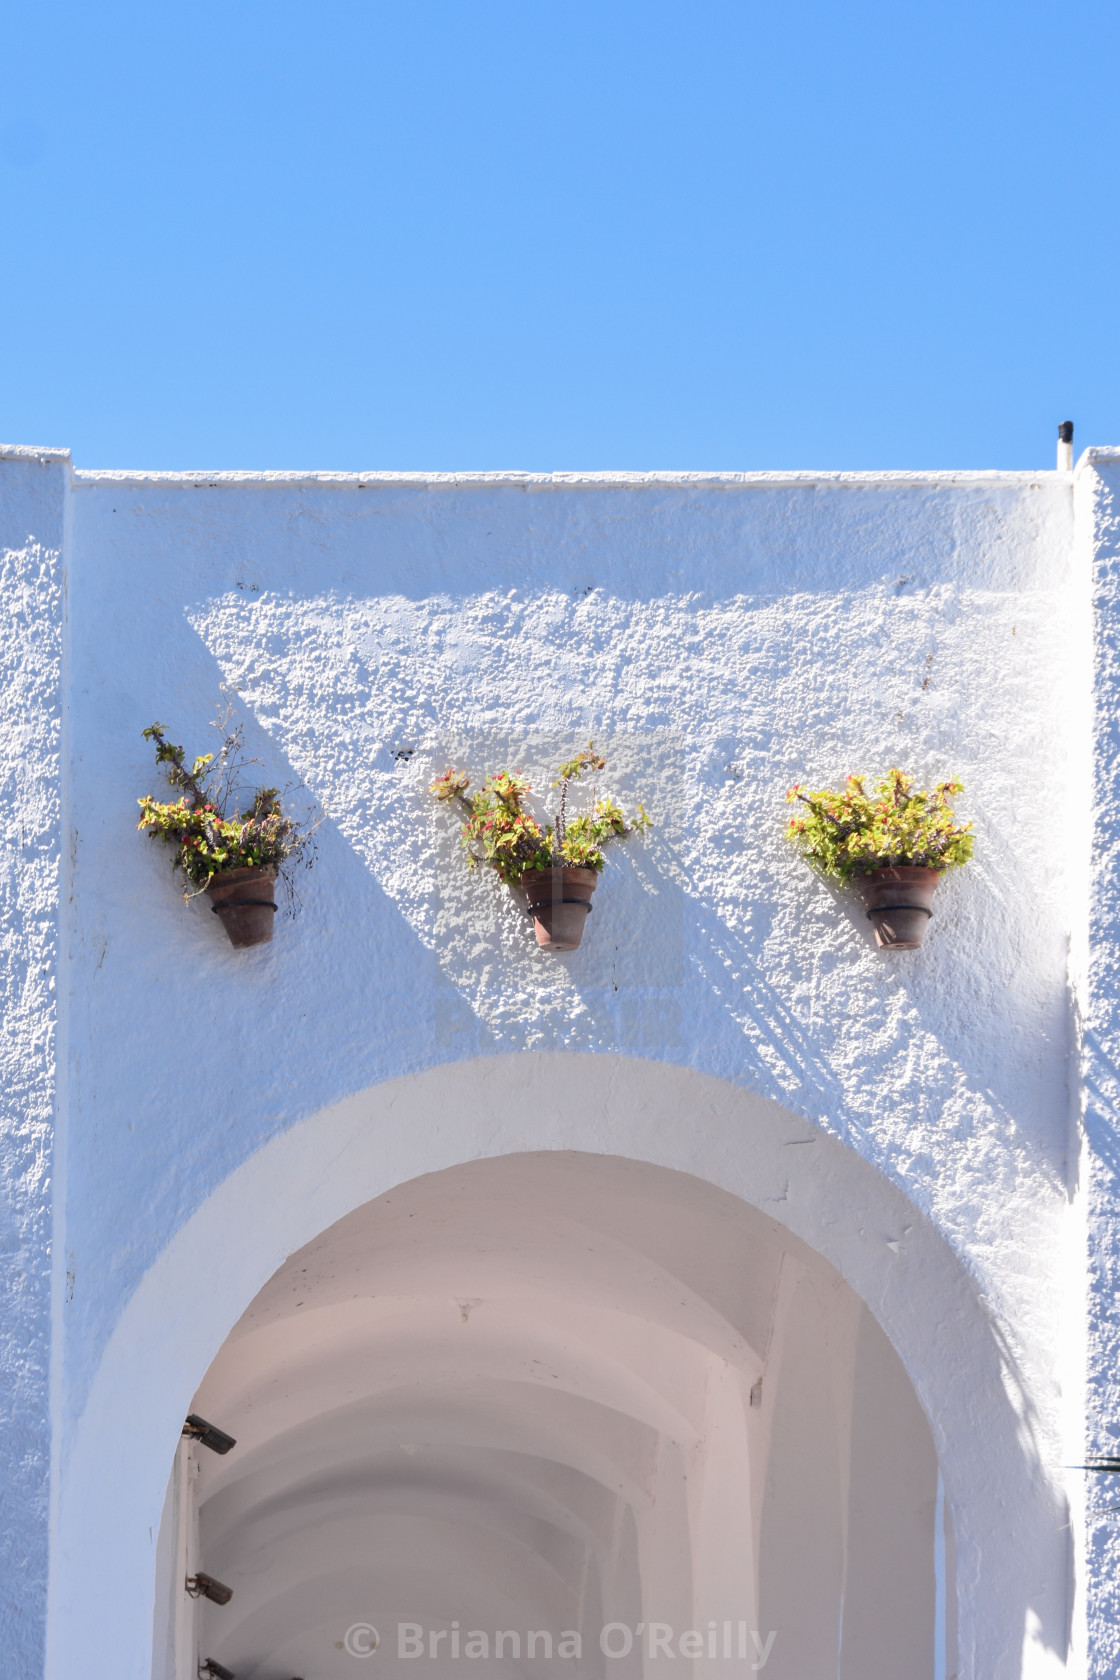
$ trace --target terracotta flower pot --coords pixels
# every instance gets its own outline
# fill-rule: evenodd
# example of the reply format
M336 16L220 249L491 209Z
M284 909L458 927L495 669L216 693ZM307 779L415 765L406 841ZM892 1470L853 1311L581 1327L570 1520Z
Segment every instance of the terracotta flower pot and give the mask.
M894 949L916 949L922 945L932 912L932 898L939 881L939 872L931 868L909 865L899 865L879 869L869 874L857 876L855 882L863 896L879 947Z
M538 943L541 948L556 951L574 950L580 945L587 917L592 908L590 900L598 881L598 873L591 869L565 866L531 871L522 877L520 885L534 920Z
M239 949L272 941L276 908L274 893L278 870L272 866L236 868L220 872L213 877L206 889L212 903L212 910L219 917L233 945Z

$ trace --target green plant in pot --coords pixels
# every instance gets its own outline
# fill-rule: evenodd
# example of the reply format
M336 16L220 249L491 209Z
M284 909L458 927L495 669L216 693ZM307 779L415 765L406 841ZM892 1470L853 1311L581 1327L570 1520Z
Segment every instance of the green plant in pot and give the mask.
M944 871L965 865L973 855L972 823L958 825L949 800L964 789L959 779L940 783L932 791L915 791L913 778L894 768L868 792L863 776L850 775L842 792L829 789L808 792L800 783L787 791L787 801L805 807L789 819L786 834L810 864L824 876L860 890L880 948L913 949L922 945L931 915L933 894Z
M480 790L468 797L469 776L449 768L430 787L438 801L456 804L465 816L460 837L471 866L487 865L510 887L521 892L534 919L539 947L556 952L578 948L604 860L603 848L609 841L649 829L650 821L642 806L629 821L613 798L601 797L590 811L570 818L567 811L569 787L586 775L606 768L606 762L590 743L574 759L560 766L551 787L559 790L555 818L542 825L524 805L532 789L524 776L505 770L489 775Z
M172 867L185 878L185 900L206 893L232 944L240 948L272 941L275 910L275 888L278 876L298 858L309 868L314 859L313 825L301 822L282 809L279 790L268 786L239 797L238 786L246 761L241 750L241 728L228 729L229 713L217 724L225 736L219 753L197 756L188 768L184 748L169 741L163 724L155 723L143 731L143 738L155 743L156 759L180 798L162 803L151 794L140 798L141 818L138 827L172 850Z

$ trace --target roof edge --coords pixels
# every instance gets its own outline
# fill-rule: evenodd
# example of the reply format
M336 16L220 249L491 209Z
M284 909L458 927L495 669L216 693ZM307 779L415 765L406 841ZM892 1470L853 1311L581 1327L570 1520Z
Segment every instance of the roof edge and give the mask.
M71 451L67 448L11 445L0 443L0 459L17 459L36 460L41 462L52 461L63 461L69 463L71 459Z
M256 486L333 485L369 488L385 486L436 488L508 486L531 489L683 487L710 487L831 486L1005 484L1009 486L1048 483L1070 477L1042 468L1035 470L845 471L648 471L605 471L536 473L527 471L403 472L268 471L228 470L166 471L73 469L75 486L119 483L177 485L203 488L236 485Z

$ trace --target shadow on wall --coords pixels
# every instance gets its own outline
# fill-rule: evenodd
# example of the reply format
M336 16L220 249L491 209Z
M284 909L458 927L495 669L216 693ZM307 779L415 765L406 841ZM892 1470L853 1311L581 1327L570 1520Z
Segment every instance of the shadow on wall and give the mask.
M1063 634L1048 591L1006 597L931 586L919 599L881 587L767 601L677 594L624 600L603 590L575 605L542 578L539 594L340 598L219 596L187 608L191 622L256 717L324 801L340 830L432 950L476 1019L512 1045L625 1043L680 1059L702 1040L706 1066L730 1078L746 1063L771 1093L824 1114L853 1137L879 1136L914 1159L979 1148L1009 1196L1023 1167L1067 1192L1065 1070L1070 1030L1062 885L1013 847L1022 778L1064 779L1061 734L1039 745L1031 720L1041 652ZM453 824L424 795L430 776L460 758L477 778L506 762L527 770L543 791L561 757L592 733L611 763L603 784L645 802L659 825L647 849L613 853L579 959L580 991L531 962L512 917L456 868ZM813 771L825 780L901 757L921 776L962 772L979 818L980 850L966 882L942 885L933 934L921 957L880 955L790 855L782 839L784 787ZM644 869L647 892L611 943L614 971L599 964L612 904L605 885Z
M263 1278L287 1253L351 1204L456 1158L552 1143L644 1158L719 1179L827 1252L894 1337L943 1444L951 1499L964 1511L960 1566L979 1674L1011 1673L1029 1607L1051 1649L1065 1652L1063 1596L1037 1557L1064 1544L1064 1514L1040 1467L1042 1426L1024 1393L1045 1398L1054 1362L1040 1340L1060 1317L1051 1279L1067 1117L1064 923L1035 855L1018 840L1015 788L1026 776L1065 786L1065 733L1036 727L1041 687L1059 714L1068 595L1051 561L1064 541L1057 499L1032 485L581 491L576 499L519 488L78 484L73 499L74 848L68 1235L77 1256L66 1323L65 1408L89 1497L67 1556L85 1561L107 1532L119 1579L69 1582L66 1675L115 1640L146 1571L151 1432L161 1479L184 1406L221 1337ZM267 951L233 953L204 905L185 910L151 845L130 830L136 795L155 782L139 730L155 716L199 746L223 679L239 694L273 781L290 765L323 801L329 820L302 914ZM619 853L602 885L585 952L545 958L494 883L466 876L454 836L423 790L451 743L539 743L545 770L593 733L660 822L655 849ZM902 756L909 765L959 770L983 794L984 862L945 894L929 944L912 965L881 957L783 847L780 796L787 783ZM873 1286L831 1246L864 1229L886 1279ZM324 1105L370 1089L355 1136L340 1137ZM1021 1383L985 1320L978 1295L1035 1367ZM750 1129L781 1128L773 1159L752 1178ZM741 1106L723 1130L704 1089L721 1079ZM564 1050L534 1086L523 1051ZM964 1260L950 1260L913 1207L929 1210ZM805 1184L815 1173L834 1199L806 1213ZM857 1151L903 1191L883 1201ZM114 1419L130 1405L136 1427L126 1444ZM970 945L953 941L955 917L969 916ZM803 1116L769 1112L756 1088ZM809 1130L805 1114L854 1148ZM1005 892L1013 867L1030 891ZM957 1283L925 1290L948 1267Z
M606 598L573 641L571 605L547 595L532 602L533 637L517 639L505 600L333 600L232 590L191 605L138 588L136 614L74 657L105 752L74 767L79 828L74 1027L95 1112L74 1147L87 1148L96 1238L86 1251L120 1253L127 1208L154 1203L152 1226L128 1232L128 1257L78 1284L75 1320L92 1307L110 1316L155 1247L219 1177L275 1131L345 1093L433 1062L531 1047L623 1051L694 1066L787 1103L875 1160L966 1244L982 1219L978 1264L987 1264L992 1205L1021 1230L1053 1217L1044 1193L1065 1187L1067 1013L1063 948L1050 963L1056 920L1006 891L1008 850L991 820L974 874L941 887L936 925L921 954L886 958L784 846L781 790L814 759L845 767L884 735L879 701L865 702L889 632L908 656L935 633L967 665L961 602L892 605L884 600L786 601L779 614L733 599L710 609L689 597L639 602L628 619ZM269 780L303 779L328 810L319 869L306 880L301 920L281 923L268 953L231 954L199 905L185 913L155 856L135 879L121 869L121 815L155 778L138 730L156 714L200 745L223 679L238 693ZM476 776L508 757L546 784L557 761L594 727L612 765L604 780L629 802L645 797L659 825L652 842L613 851L582 950L569 959L544 956L501 887L465 869L453 826L424 791L433 773L463 754ZM921 744L923 753L989 749L991 717L1009 698L990 683ZM215 1047L203 1079L210 1081L188 1136L166 1126L180 1091L198 1080L201 1047ZM945 1199L982 1175L990 1207L959 1210ZM1045 1241L1022 1265L1024 1299L1044 1285ZM469 723L503 697L525 727ZM842 633L850 640L822 663L817 646ZM693 721L688 735L653 720L675 713ZM991 611L976 607L987 654ZM176 1028L151 1037L151 1011ZM111 1114L91 1093L112 1087ZM1017 616L1045 609L1017 599Z

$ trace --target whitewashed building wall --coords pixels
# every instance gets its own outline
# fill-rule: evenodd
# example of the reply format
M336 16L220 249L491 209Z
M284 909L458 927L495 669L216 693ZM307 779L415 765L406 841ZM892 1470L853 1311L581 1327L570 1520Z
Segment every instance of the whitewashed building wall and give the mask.
M963 1679L1114 1672L1120 1649L1115 1516L1082 1517L1085 1452L1117 1450L1117 840L1117 454L1090 451L1075 474L175 475L73 471L66 454L8 449L0 460L0 592L9 626L2 662L3 1241L0 1638L27 1680L151 1676L157 1536L181 1420L231 1327L285 1259L338 1219L417 1176L512 1152L575 1150L652 1163L720 1186L807 1243L849 1282L900 1356L932 1430L955 1534L955 1668ZM137 796L160 787L141 729L155 718L197 752L226 693L269 782L302 782L325 811L317 863L270 947L234 952L204 901L185 907L160 851L135 830ZM650 810L653 835L611 853L581 951L560 959L540 953L502 888L465 868L452 823L425 790L442 768L524 767L536 784L591 735L610 761L603 786ZM975 862L943 883L921 952L879 953L860 908L810 875L783 840L785 787L899 765L926 781L958 773L976 832Z

